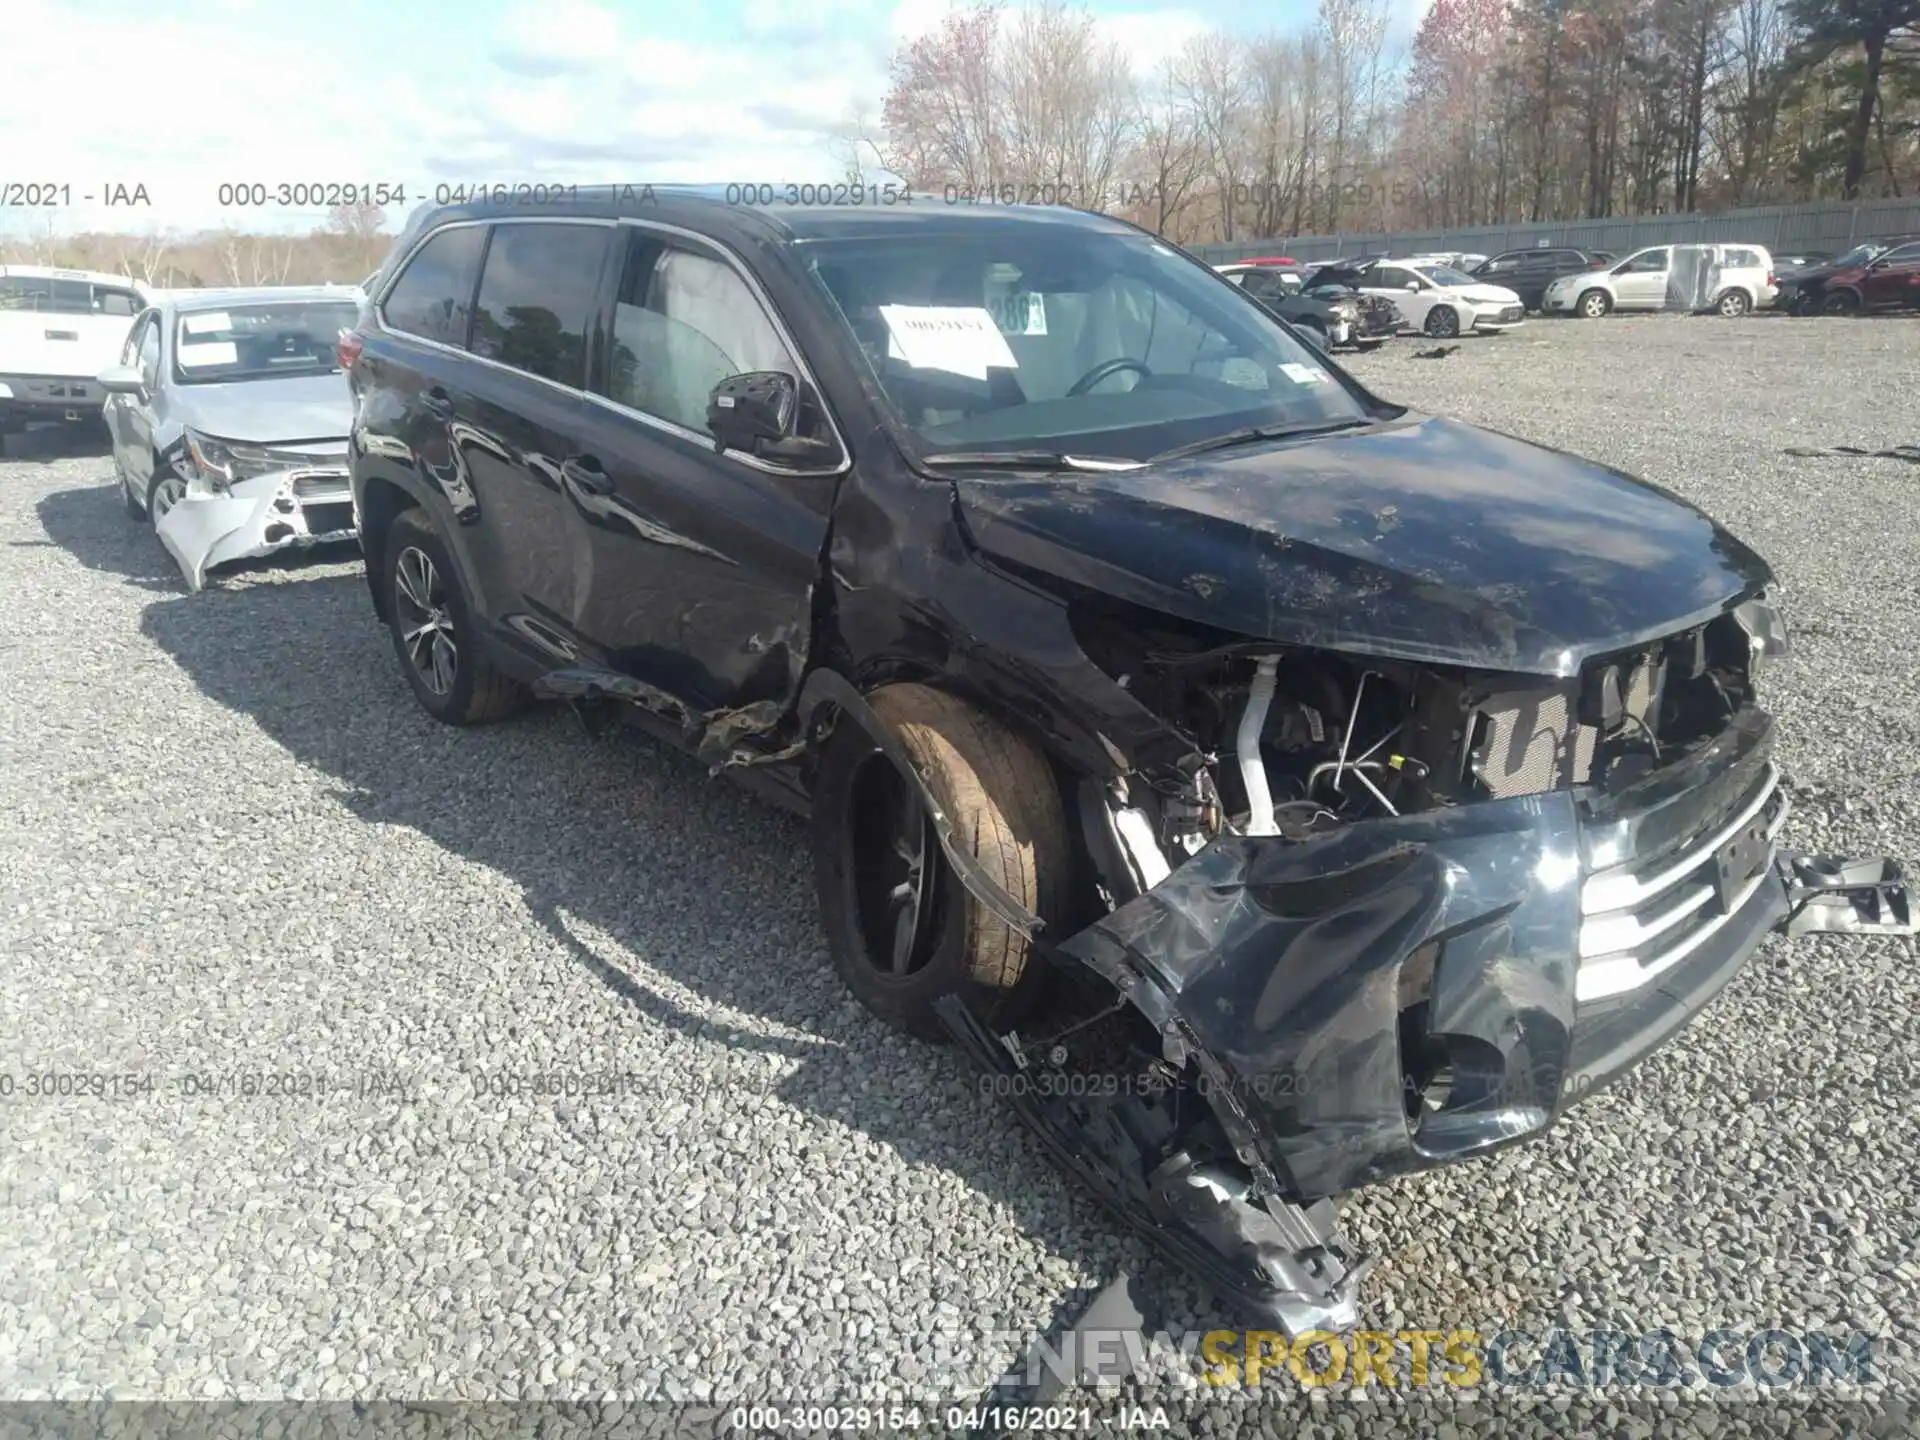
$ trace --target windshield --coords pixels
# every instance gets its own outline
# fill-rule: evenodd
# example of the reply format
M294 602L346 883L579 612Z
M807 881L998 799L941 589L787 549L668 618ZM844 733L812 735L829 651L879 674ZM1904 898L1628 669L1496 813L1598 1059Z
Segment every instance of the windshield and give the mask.
M1413 267L1417 272L1437 285L1448 287L1463 286L1471 286L1477 283L1474 279L1463 272L1446 264L1425 264Z
M181 315L177 323L174 362L175 377L183 384L222 383L330 373L340 368L337 350L340 334L352 328L358 316L354 302L306 301L233 305L218 311L198 311Z
M1868 263L1886 251L1889 247L1881 243L1868 242L1856 246L1842 255L1832 263L1836 269L1847 268Z
M1097 233L1053 223L1015 221L939 232L906 231L886 238L801 241L816 278L835 303L891 405L928 452L1038 450L1142 460L1178 446L1252 426L1312 425L1368 415L1309 345L1296 339L1257 302L1147 235Z

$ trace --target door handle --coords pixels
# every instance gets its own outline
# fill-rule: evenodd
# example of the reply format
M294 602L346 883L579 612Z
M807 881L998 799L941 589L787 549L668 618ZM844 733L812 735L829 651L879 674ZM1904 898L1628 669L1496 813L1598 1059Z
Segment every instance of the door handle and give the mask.
M454 414L454 404L450 396L442 389L436 387L425 392L420 399L421 408L429 414L441 419L451 419Z
M611 477L592 457L576 456L567 458L561 465L561 474L566 481L583 491L598 496L610 495L615 487Z

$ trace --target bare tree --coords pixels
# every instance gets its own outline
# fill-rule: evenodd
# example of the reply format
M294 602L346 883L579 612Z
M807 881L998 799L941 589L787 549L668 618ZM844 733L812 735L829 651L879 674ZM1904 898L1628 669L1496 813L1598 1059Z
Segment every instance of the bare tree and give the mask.
M1318 31L1325 57L1329 158L1325 187L1325 222L1328 232L1339 231L1342 201L1352 192L1355 152L1364 153L1371 138L1365 124L1373 112L1390 11L1378 0L1319 0Z
M1219 210L1219 238L1232 241L1236 233L1236 207L1247 199L1247 164L1244 153L1242 116L1252 90L1244 51L1232 38L1218 31L1194 37L1183 49L1175 65L1175 85L1205 147L1208 169Z
M893 55L882 117L887 139L886 166L918 190L937 190L950 185L969 192L993 188L1007 172L996 106L999 95L996 71L1000 9L991 2L948 14L934 33L917 39Z
M1160 233L1182 241L1192 237L1175 229L1191 207L1205 179L1207 145L1179 93L1170 64L1162 62L1155 86L1139 92L1139 111L1134 127L1136 141L1124 176L1123 193L1129 198L1120 208L1133 213L1131 217Z

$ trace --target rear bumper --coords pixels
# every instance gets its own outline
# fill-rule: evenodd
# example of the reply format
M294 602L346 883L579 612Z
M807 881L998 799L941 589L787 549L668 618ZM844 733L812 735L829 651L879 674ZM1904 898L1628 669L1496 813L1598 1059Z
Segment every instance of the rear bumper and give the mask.
M100 417L106 396L95 380L86 377L38 376L0 374L0 422L61 421L77 422Z
M344 470L298 470L239 480L224 494L195 489L173 506L156 525L156 533L178 564L190 590L199 591L209 572L219 566L287 550L355 539L356 533L348 480Z

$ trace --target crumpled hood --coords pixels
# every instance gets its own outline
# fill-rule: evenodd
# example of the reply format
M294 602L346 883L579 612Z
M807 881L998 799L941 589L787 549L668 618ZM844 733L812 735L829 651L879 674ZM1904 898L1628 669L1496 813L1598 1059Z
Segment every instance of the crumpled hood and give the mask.
M956 479L967 528L986 555L1135 603L1239 634L1411 661L1560 676L1574 674L1586 658L1639 643L1704 619L1772 579L1767 563L1698 510L1664 490L1587 460L1455 421L1413 415L1375 429L1254 446L1116 473Z
M271 444L305 440L344 440L352 428L353 402L344 371L329 374L232 383L176 386L172 392L173 420L215 438Z

